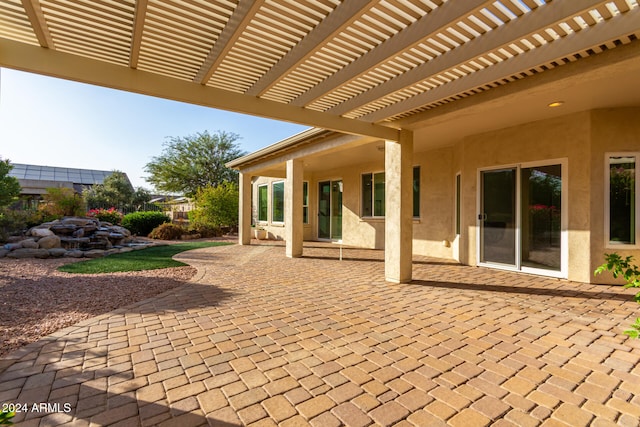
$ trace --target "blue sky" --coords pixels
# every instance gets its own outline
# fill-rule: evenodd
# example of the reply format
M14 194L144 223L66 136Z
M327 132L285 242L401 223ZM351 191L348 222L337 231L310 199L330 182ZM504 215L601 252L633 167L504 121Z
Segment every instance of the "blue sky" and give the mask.
M211 132L222 130L240 134L239 144L244 151L251 152L302 131L308 127L187 104L11 70L2 68L0 72L0 157L16 163L105 170L120 170L127 173L134 186L152 187L144 180L144 166L155 156L160 155L167 137L187 136L206 130Z

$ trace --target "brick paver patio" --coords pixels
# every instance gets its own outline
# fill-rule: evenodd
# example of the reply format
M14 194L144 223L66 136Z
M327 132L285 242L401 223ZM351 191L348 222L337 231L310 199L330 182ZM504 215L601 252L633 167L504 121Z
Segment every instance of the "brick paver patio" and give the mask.
M27 403L30 411L18 414L19 426L73 425L160 426L340 426L394 425L401 426L567 425L576 426L637 426L640 419L640 342L627 339L622 332L639 313L629 288L598 286L465 266L423 257L414 257L414 283L406 285L385 284L381 251L346 249L344 261L339 261L336 246L308 242L302 259L286 259L282 244L217 247L181 254L182 258L199 269L194 281L162 295L75 325L0 359L0 402ZM35 412L32 403L50 403Z

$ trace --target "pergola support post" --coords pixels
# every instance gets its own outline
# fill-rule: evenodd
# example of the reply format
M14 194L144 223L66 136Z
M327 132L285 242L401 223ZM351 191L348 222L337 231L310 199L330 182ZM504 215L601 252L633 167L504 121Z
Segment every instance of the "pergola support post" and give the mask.
M292 258L301 257L303 252L303 172L303 167L302 160L298 159L291 159L286 161L285 199L284 198L286 256Z
M413 229L412 210L413 196L412 180L413 132L406 130L401 130L399 141L385 141L385 277L388 282L403 283L410 282L412 278L412 245Z
M238 227L239 245L250 245L251 241L251 219L252 183L252 176L248 174L240 172L239 175L239 192L240 194L239 199L240 203L239 208L239 218Z

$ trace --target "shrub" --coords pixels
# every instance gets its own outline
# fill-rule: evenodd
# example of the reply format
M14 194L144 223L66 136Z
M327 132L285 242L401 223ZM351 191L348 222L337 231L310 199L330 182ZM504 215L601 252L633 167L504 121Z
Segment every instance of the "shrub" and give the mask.
M16 412L14 411L6 411L5 413L4 409L0 414L0 426L9 426L14 424L11 420L14 416L15 418ZM7 405L10 407L13 405Z
M108 222L112 224L120 224L123 218L123 214L114 207L110 207L112 208L106 209L100 208L88 210L87 216L94 218L96 218L101 221Z
M183 227L170 223L165 223L153 229L149 236L149 237L153 239L170 240L176 240L180 238L186 231Z
M0 241L6 241L7 237L13 235L19 235L25 230L34 226L39 225L45 222L53 221L57 216L50 215L43 211L20 210L6 209L0 209Z
M605 254L605 262L596 269L594 274L597 275L605 271L609 271L612 272L614 278L622 277L626 282L625 287L629 288L633 287L640 288L640 268L636 265L632 263L633 259L633 256L629 256L622 258L618 253ZM635 323L631 324L631 328L623 332L632 338L639 339L640 337L640 317L636 319ZM640 304L640 291L634 297L635 301Z
M199 234L203 238L221 237L223 235L222 230L218 227L213 227L201 224L196 224L189 227L189 232L195 234Z
M171 222L168 216L161 212L149 211L144 211L142 212L136 212L128 214L123 217L121 225L130 230L133 235L146 236L155 228L164 223Z
M0 242L5 242L9 236L23 230L26 226L26 222L22 216L23 215L19 215L17 211L9 210L0 210Z
M46 193L43 197L44 201L40 209L41 209L48 214L59 217L66 216L82 216L85 212L83 198L73 190L74 189L61 187L62 188L47 188Z
M190 223L196 226L204 226L212 228L218 228L226 226L231 227L236 227L238 223L239 194L237 185L230 182L225 182L216 187L210 186L205 187L198 190L195 196L197 208L193 211L189 212Z

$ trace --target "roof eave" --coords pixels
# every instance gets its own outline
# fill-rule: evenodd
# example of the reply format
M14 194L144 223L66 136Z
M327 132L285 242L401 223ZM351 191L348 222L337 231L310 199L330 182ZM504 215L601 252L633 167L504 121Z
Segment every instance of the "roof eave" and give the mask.
M242 169L242 167L259 161L266 157L274 155L287 149L289 149L301 144L305 144L310 142L313 140L336 133L334 131L318 128L310 128L306 130L280 141L242 157L233 160L225 164L226 167L238 170Z

